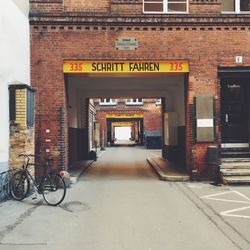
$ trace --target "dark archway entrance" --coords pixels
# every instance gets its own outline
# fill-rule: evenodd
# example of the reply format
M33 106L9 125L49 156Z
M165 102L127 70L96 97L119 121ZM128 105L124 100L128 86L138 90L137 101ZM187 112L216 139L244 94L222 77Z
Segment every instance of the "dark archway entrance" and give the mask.
M107 118L107 141L111 143L111 145L114 145L115 139L114 127L116 122L117 123L124 122L124 123L129 122L133 123L133 127L131 135L131 139L133 139L137 145L143 145L144 140L143 135L144 133L143 118Z

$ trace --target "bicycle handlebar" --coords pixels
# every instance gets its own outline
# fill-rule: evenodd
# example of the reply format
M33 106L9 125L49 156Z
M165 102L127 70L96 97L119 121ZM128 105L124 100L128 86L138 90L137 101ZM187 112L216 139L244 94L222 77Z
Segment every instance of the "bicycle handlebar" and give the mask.
M39 157L42 155L34 154L27 154L23 153L21 154L17 157L22 157L27 158L27 163L29 166L30 162L29 164L30 158L31 157ZM48 165L49 163L49 162L53 161L53 159L49 157L46 157L44 158L47 163Z
M33 157L38 157L41 155L31 154L25 154L23 153L21 154L17 157L22 157L22 156L26 158Z

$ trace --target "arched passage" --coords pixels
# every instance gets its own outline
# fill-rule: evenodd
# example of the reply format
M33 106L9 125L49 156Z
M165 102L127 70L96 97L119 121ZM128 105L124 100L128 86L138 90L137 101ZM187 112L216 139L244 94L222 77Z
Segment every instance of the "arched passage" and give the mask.
M163 156L172 160L181 159L185 161L185 74L173 74L165 73L148 75L148 74L119 75L115 74L107 74L95 75L67 73L66 81L68 101L69 147L69 159L70 163L79 160L86 159L90 150L90 132L90 108L95 104L88 100L107 98L111 99L142 98L146 100L150 98L161 98L162 102L160 118L162 141L162 148ZM98 121L91 121L96 122L101 126L107 126L105 131L99 131L99 136L103 136L107 142L114 143L114 136L112 131L112 127L115 122L138 122L137 127L140 132L136 131L137 141L140 145L145 143L145 126L149 126L150 119L145 119L145 115L140 118L135 116L140 114L135 111L132 113L127 110L123 110L123 112L119 111L119 115L114 113L110 113L114 115L113 119L107 115ZM165 119L168 113L169 120ZM150 137L155 135L153 134L149 132ZM122 113L126 117L121 117Z

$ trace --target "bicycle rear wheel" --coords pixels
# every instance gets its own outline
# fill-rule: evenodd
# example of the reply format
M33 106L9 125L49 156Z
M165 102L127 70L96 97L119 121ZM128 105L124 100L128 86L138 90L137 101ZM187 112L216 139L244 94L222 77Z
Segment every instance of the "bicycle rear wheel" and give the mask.
M46 176L44 181L42 193L44 199L49 205L56 206L60 204L64 199L66 194L66 185L63 178L58 174L50 174Z
M12 197L16 200L20 201L24 199L27 195L30 189L30 181L25 171L23 170L18 170L12 177L10 183L10 192Z

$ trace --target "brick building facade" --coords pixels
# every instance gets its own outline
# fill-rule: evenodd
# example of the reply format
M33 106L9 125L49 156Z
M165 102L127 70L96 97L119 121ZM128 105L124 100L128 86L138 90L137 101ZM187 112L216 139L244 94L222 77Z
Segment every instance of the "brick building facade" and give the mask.
M136 144L141 145L145 145L147 136L154 137L158 137L154 140L158 140L160 141L155 145L156 149L158 145L161 147L162 127L162 120L161 105L159 99L151 99L133 98L131 99L109 99L108 98L109 102L106 101L107 99L95 99L94 104L96 111L96 118L100 125L100 145L105 147L109 144L113 144L117 138L116 139L115 128L118 127L130 127L131 132L128 138ZM101 102L103 100L106 102Z
M155 62L167 61L170 65L167 71L155 74L151 72L137 72L134 78L151 78L151 93L154 89L154 82L163 77L168 84L168 88L163 95L159 95L161 88L165 88L160 82L157 92L150 97L166 97L166 101L171 100L164 112L177 113L178 121L176 127L177 131L184 131L183 145L185 145L187 168L194 180L208 176L209 170L206 159L208 146L219 146L231 143L249 143L249 89L248 84L249 80L250 58L249 35L250 25L249 4L243 6L244 1L198 0L181 1L171 5L171 1L159 1L158 6L151 5L145 0L100 0L96 1L58 0L30 0L31 48L31 74L33 86L36 90L36 137L41 143L40 147L60 152L59 164L64 167L68 167L69 127L75 127L77 136L84 138L88 126L88 120L81 103L86 103L89 98L129 96L133 94L140 98L139 92L145 90L141 83L136 90L125 90L123 95L113 91L116 85L109 85L106 74L96 76L94 72L85 72L85 62L121 62L121 64L132 61ZM139 43L131 48L120 48L115 45L115 41L125 38L133 38ZM46 129L50 130L50 143L45 146ZM114 70L112 75L108 72L110 81L118 75ZM243 134L235 136L230 136L243 129ZM183 71L182 64L188 64L188 69ZM70 61L71 65L65 66L65 61ZM81 140L75 143L81 148ZM132 77L127 73L121 77ZM147 96L150 96L150 88L148 88ZM179 102L183 103L180 110ZM104 88L100 81L106 84ZM180 90L175 90L178 84ZM242 115L237 118L237 113ZM239 102L244 99L244 103Z

